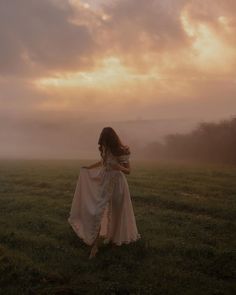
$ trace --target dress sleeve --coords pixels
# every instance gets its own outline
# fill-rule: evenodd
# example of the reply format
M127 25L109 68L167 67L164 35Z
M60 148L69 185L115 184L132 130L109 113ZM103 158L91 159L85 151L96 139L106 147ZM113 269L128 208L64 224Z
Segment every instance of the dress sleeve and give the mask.
M120 163L129 163L129 161L130 155L122 155L118 157L119 164Z

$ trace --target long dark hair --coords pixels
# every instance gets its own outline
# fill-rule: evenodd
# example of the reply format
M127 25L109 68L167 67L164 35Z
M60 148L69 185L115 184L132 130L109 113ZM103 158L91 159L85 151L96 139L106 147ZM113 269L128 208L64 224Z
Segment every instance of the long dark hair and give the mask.
M104 127L100 135L98 142L99 146L99 150L102 157L103 157L102 153L103 151L102 146L104 146L106 151L109 149L114 156L119 156L127 154L130 154L130 148L122 143L119 137L112 127Z

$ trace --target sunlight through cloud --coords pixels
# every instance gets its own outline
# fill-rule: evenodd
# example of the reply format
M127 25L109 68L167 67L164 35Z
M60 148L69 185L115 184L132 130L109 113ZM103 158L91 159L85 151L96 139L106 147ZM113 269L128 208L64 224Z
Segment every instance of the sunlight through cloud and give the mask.
M161 77L156 72L152 72L147 74L137 74L124 66L118 58L114 57L110 57L103 60L100 67L93 71L89 72L82 72L70 74L59 74L54 77L50 77L41 79L35 81L36 85L40 87L76 87L83 86L85 87L108 88L115 85L120 85L123 83L129 83L140 81L146 81L150 79L157 79Z

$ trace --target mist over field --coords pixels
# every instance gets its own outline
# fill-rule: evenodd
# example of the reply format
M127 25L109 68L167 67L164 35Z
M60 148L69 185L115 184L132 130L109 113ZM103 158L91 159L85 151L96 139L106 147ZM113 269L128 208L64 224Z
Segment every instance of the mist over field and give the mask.
M175 132L185 132L189 131L197 124L196 120L186 119L179 119L145 120L140 119L123 121L102 121L76 120L76 118L66 118L61 117L53 119L47 118L14 119L5 123L0 126L1 143L0 154L0 158L75 158L80 159L99 156L97 143L101 131L103 127L110 126L115 129L123 142L131 147L133 156L137 158L142 148L155 140L161 140L164 135Z
M103 127L112 126L117 132L124 144L128 144L132 152L132 159L136 160L175 161L181 161L209 163L210 162L230 164L236 164L235 150L236 148L236 119L234 118L212 122L198 122L192 119L170 119L148 120L140 119L125 121L103 121L91 122L83 120L78 121L74 118L57 118L51 119L47 118L31 118L26 121L22 120L15 120L0 127L2 140L0 154L0 159L96 159L100 157L98 146L98 138Z

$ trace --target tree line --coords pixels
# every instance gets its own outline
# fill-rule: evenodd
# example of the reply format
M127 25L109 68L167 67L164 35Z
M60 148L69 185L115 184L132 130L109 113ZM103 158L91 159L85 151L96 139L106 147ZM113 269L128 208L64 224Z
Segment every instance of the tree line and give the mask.
M231 164L236 164L236 117L231 119L221 121L217 123L201 123L191 132L184 134L172 134L165 136L163 142L157 141L151 143L146 146L144 150L145 154L150 156L150 158L172 160L180 160L198 162L209 162Z

